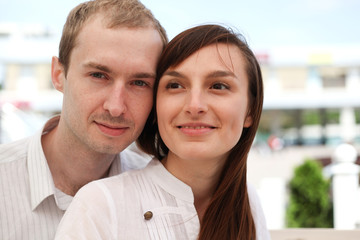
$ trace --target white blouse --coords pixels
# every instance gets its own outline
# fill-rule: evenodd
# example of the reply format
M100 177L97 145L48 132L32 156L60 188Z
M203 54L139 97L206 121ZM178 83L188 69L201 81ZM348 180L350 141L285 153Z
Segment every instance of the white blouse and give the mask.
M197 239L200 224L194 204L194 198L191 188L169 173L158 160L153 159L145 169L126 172L120 175L92 182L81 189L76 195L60 223L55 239L107 239L124 239L128 240L135 239ZM256 191L248 186L250 202L257 231L257 240L270 239L269 233L266 227L265 220Z

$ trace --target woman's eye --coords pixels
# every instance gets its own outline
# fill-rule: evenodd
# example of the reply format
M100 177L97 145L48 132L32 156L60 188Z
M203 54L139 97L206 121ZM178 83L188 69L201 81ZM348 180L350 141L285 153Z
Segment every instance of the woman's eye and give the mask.
M166 86L167 89L174 89L183 88L180 84L173 82L175 83L168 83Z
M226 85L222 83L216 83L212 85L211 88L211 89L222 90L228 89L230 88Z
M97 72L89 74L93 77L98 78L105 78L105 75L101 73Z

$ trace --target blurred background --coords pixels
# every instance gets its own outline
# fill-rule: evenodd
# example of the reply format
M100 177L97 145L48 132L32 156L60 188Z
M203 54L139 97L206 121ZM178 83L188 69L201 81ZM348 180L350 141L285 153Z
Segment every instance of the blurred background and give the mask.
M325 227L350 229L360 228L360 203L359 177L360 127L360 33L358 25L360 21L360 0L276 0L272 1L260 0L251 1L231 0L214 1L168 0L141 0L160 21L167 31L170 40L181 31L193 26L206 23L219 23L224 24L243 34L261 64L265 88L265 98L262 118L258 133L248 161L248 179L258 190L270 229L292 227L324 227L315 223L303 223L295 209L304 209L314 201L316 206L310 206L309 215L301 218L312 219L311 214L324 215L329 222ZM63 24L69 11L82 1L76 0L0 0L0 142L5 143L25 137L40 129L48 117L61 111L62 95L54 89L51 83L50 68L51 56L58 56L58 46ZM301 198L293 193L299 191L295 183L299 177L303 183L310 180L309 187L323 181L326 187L324 200L311 199L312 194L307 186ZM312 180L315 171L320 171L320 178ZM319 167L308 167L308 161L315 162ZM337 183L344 187L336 188ZM313 192L318 193L319 189L315 188Z

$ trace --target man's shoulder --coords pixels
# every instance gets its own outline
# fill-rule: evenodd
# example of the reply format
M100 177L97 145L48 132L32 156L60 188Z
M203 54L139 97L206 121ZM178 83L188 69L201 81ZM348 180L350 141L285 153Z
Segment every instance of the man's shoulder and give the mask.
M146 168L142 169L132 169L117 175L104 178L93 181L85 185L81 190L85 192L90 195L94 194L96 192L100 194L100 192L104 193L110 191L112 195L116 193L120 194L122 192L127 189L138 187L138 186L142 184L138 183L145 181L145 177L144 173L146 170Z
M135 143L133 143L120 153L120 157L121 161L122 169L123 172L134 169L141 169L148 165L152 158L151 156L143 152L137 147Z
M125 172L123 172L120 174L108 177L93 181L92 183L95 185L102 185L107 187L112 186L114 186L125 185L125 186L129 184L129 182L133 181L133 180L143 176L145 171L146 167L142 169L131 169Z
M22 159L27 155L28 146L30 141L31 137L30 137L22 139L18 140L17 140L13 142L0 144L0 164L14 161Z

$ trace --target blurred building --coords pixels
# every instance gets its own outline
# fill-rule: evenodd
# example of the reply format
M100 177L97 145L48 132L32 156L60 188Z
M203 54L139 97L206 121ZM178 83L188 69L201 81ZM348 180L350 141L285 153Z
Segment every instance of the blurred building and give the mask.
M59 40L47 29L37 25L0 24L0 84L1 90L0 103L12 103L21 108L27 108L35 111L46 112L58 112L61 107L61 94L53 88L51 81L51 56L58 56L58 44Z
M337 144L344 141L360 144L360 44L357 46L329 46L307 47L287 47L272 49L262 53L257 52L258 58L261 63L265 87L264 111L261 122L260 130L266 137L270 135L279 137L285 145L292 145Z
M58 44L59 40L47 29L38 25L0 24L0 127L0 143L12 141L30 135L41 128L47 117L61 111L62 95L53 88L51 81L51 56L58 56Z
M286 227L285 220L285 215L288 198L287 185L292 177L294 168L302 163L306 159L326 160L331 162L333 154L338 144L345 142L352 143L356 148L359 156L360 148L360 44L356 46L329 46L307 47L284 47L256 53L261 64L265 88L264 109L255 145L249 156L248 163L248 180L255 185L259 193L270 229L278 229ZM356 190L354 202L359 200L360 190ZM360 216L359 208L354 207L353 211ZM360 225L360 217L356 221Z
M287 47L268 49L264 51L254 50L261 64L265 87L265 97L263 113L257 141L268 144L273 148L277 149L289 145L337 144L344 141L360 143L360 96L358 92L360 88L360 44L356 46L345 46ZM42 113L49 115L60 111L62 102L60 93L53 88L51 81L51 56L58 56L58 47L59 39L48 29L39 25L32 25L0 24L0 104L10 103L21 109Z

